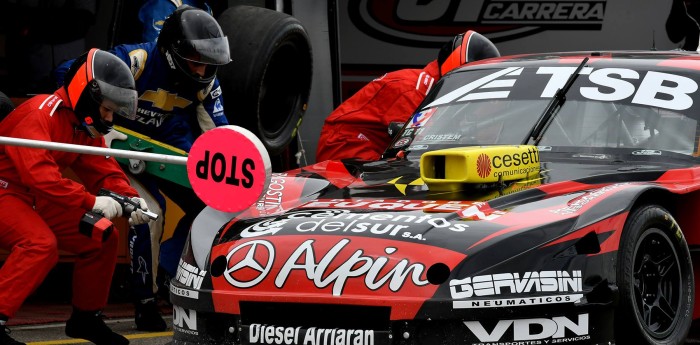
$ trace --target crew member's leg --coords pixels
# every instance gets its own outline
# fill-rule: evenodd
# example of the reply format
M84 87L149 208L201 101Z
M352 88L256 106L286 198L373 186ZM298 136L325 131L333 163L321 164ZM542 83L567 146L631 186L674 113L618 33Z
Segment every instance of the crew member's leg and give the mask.
M131 259L131 284L135 307L135 322L138 330L145 331L164 331L167 326L161 315L156 299L157 294L156 276L158 264L158 257L160 242L164 221L163 207L159 206L165 203L164 198L158 192L157 187L149 176L139 176L139 178L127 173L133 186L142 198L144 198L151 211L159 215L158 220L145 224L129 227L129 247Z
M119 234L117 230L113 230L109 236L105 239L87 236L79 231L79 225L82 217L86 211L82 209L65 209L52 203L37 199L36 209L49 226L57 238L59 248L76 255L72 284L72 298L73 312L70 318L66 323L66 334L71 337L86 339L100 345L124 345L130 343L126 338L112 331L102 320L101 313L107 303L117 257Z
M184 214L176 226L172 237L162 241L160 249L160 265L171 279L176 275L178 263L193 221L196 217L206 206L194 192L191 188L186 188L167 180L159 179L158 183L162 192L183 210Z
M14 316L25 300L43 281L48 273L54 266L58 259L58 252L56 238L50 229L34 210L31 205L31 198L19 196L15 194L6 192L0 192L0 248L10 250L10 254L0 268L0 344L25 344L16 341L10 337L5 327L5 322Z

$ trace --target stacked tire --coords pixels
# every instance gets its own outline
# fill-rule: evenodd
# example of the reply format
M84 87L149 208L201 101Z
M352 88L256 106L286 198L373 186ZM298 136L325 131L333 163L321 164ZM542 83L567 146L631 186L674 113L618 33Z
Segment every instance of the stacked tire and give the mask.
M256 134L272 156L282 153L290 144L296 135L307 107L312 79L312 54L308 35L302 24L295 18L290 15L261 7L238 5L225 10L217 19L224 33L228 38L232 62L220 68L217 76L221 84L226 112L229 123L243 127Z

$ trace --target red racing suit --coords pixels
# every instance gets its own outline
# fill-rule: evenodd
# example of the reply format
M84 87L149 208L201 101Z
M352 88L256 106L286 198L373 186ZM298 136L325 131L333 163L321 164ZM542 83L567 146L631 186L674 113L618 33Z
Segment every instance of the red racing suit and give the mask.
M320 162L332 159L336 160L348 158L355 158L369 160L378 160L393 138L388 135L388 127L391 122L404 122L408 120L438 78L439 74L437 61L433 61L422 69L404 69L388 73L370 82L334 110L325 120L321 131L316 154L316 161Z
M72 303L75 308L87 311L101 310L106 304L117 257L118 239L117 230L104 242L95 241L77 230L82 215L93 207L96 198L94 194L102 187L127 196L138 196L137 192L130 186L127 178L114 158L102 156L6 145L0 145L0 247L11 251L0 271L0 314L12 318L28 295L35 290L58 261L60 249L76 255L72 284ZM21 104L0 123L0 136L22 138L63 143L104 147L104 138L90 138L85 131L77 130L79 122L71 107L65 90L61 88L52 95L38 95ZM63 176L62 171L69 166L84 184L79 183Z

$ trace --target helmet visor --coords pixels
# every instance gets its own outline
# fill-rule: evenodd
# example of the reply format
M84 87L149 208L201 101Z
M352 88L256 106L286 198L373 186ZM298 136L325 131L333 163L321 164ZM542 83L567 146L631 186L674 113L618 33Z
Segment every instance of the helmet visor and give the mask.
M111 110L116 114L129 119L134 120L136 116L136 112L138 97L137 91L132 89L123 88L106 83L96 79L100 90L100 95L93 94L93 96L98 103Z
M174 46L174 50L177 55L183 59L202 64L215 65L224 65L231 61L230 57L228 39L225 37L215 37L215 38L188 40L181 40Z

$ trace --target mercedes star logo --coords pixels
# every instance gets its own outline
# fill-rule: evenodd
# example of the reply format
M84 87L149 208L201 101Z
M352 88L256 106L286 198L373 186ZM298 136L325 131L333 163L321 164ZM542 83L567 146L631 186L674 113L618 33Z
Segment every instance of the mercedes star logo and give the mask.
M259 240L254 240L239 245L230 251L226 257L228 263L227 268L223 274L226 280L232 285L239 288L248 288L256 285L262 281L267 275L271 269L275 254L273 245L267 241ZM251 270L245 270L249 273L252 270L257 272L257 277L244 279L239 279L234 278L237 272L241 272L247 268ZM246 255L238 262L232 262L231 259L239 250ZM263 264L257 259L267 256L267 261ZM246 273L239 273L239 278ZM258 254L256 260L256 253Z

